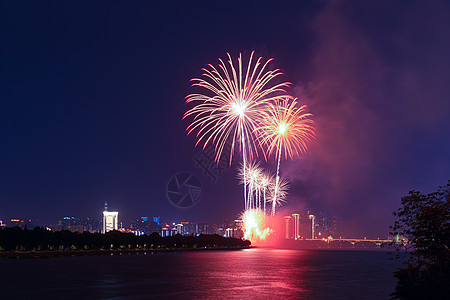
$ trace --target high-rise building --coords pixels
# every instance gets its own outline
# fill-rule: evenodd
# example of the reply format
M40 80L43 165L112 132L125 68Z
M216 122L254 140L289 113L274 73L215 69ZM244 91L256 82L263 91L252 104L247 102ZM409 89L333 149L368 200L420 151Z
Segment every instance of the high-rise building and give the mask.
M295 240L299 239L300 237L300 215L296 213L294 214L292 214L293 220L293 235Z
M161 226L148 217L144 216L137 219L131 223L131 227L136 233L145 234L149 235L155 232L159 232L162 230Z
M190 222L188 221L182 221L179 223L183 226L181 226L179 231L178 232L183 235L190 235L193 233L189 230L191 229L190 226Z
M10 222L10 227L21 227L23 230L24 224L24 222L26 221L19 219L11 219Z
M94 233L95 232L102 232L102 222L99 220L93 220L89 218L80 218L72 216L65 216L57 222L59 223L54 225L49 225L49 228L54 231L68 230L72 232L79 232L81 233L87 231Z
M285 238L288 239L292 238L291 237L290 227L292 226L290 226L291 220L291 216L286 216L284 217L285 221L285 225L286 229L285 227L286 234Z
M316 227L315 232L315 236L320 239L321 238L326 238L327 224L327 219L325 215L323 213L319 211L317 215L316 213L315 225Z
M114 230L118 230L118 212L112 212L104 211L103 214L103 233Z
M198 234L210 234L210 225L207 223L198 223Z
M311 221L311 238L314 239L315 237L315 215L310 214L309 217L309 218Z
M30 219L11 219L10 222L10 227L19 227L22 229L27 229L29 230L34 228L36 226L32 223L34 222Z
M106 201L103 213L103 226L102 233L106 233L106 232L114 230L118 230L118 212L115 211L111 212L108 211L108 206Z
M233 233L233 237L236 238L242 238L244 237L243 228L243 220L239 220L239 219L234 221Z
M180 223L179 223L175 225L174 225L178 234L183 234L184 230L183 227L184 225Z

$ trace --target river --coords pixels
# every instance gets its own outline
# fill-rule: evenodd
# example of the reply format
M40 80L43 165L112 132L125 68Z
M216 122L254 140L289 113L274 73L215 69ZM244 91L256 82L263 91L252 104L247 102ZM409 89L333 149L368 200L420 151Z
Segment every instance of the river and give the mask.
M393 290L396 282L391 273L400 266L400 262L389 260L392 255L379 251L323 250L284 250L256 248L252 249L231 251L216 251L100 256L89 256L31 259L0 259L0 299L194 299L386 299Z

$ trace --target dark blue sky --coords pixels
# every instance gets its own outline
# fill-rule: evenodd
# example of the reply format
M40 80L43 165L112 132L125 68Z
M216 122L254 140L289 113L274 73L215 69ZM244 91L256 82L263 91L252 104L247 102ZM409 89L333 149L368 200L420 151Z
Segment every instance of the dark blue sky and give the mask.
M160 215L167 220L182 218L208 222L235 217L243 208L241 187L236 183L234 166L215 183L211 183L193 164L193 139L185 137L182 115L185 110L184 97L189 91L189 79L199 75L201 67L230 52L234 56L256 50L256 55L276 58L274 65L286 72L286 79L294 83L292 92L309 106L317 122L317 140L311 145L309 154L294 162L282 162L282 173L292 181L290 197L284 209L288 211L310 208L340 217L344 235L383 235L392 221L391 213L400 204L400 197L412 189L429 192L450 180L450 129L448 118L450 111L450 7L447 2L397 1L297 1L269 4L253 1L212 3L172 2L166 3L111 1L101 3L81 2L33 2L5 1L0 4L0 220L15 217L39 219L41 224L53 223L64 215L99 217L103 202L107 200L125 222L142 215ZM204 195L196 207L183 210L173 207L166 198L166 185L170 177L181 171L194 172L202 180Z

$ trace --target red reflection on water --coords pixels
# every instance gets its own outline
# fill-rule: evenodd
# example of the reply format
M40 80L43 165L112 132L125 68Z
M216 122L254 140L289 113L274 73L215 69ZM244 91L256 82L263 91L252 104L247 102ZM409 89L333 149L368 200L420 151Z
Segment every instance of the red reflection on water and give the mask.
M202 278L197 278L197 282L192 282L195 286L195 296L204 297L211 299L240 299L297 298L306 291L302 288L303 282L301 274L301 270L296 269L297 263L304 255L299 255L300 251L263 249L252 248L241 251L220 252L220 256L213 253L189 253L188 255L194 259L198 259L195 273L199 272L203 274ZM206 259L205 256L210 256L210 259ZM213 258L220 257L219 261Z

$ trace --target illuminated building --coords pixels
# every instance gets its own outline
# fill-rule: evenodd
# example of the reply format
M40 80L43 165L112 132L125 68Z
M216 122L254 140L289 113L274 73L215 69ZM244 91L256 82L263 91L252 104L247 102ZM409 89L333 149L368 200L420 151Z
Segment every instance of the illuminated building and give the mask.
M154 218L152 219L148 217L140 217L131 223L131 228L136 232L140 232L140 233L149 235L155 232L160 232L162 229L162 227L152 220L154 220Z
M24 229L28 229L29 230L34 228L35 226L32 221L31 219L26 220L22 219L10 219L10 227L19 227L24 230Z
M327 230L327 220L319 211L319 215L314 214L309 211L304 212L295 213L290 216L285 216L285 221L286 233L285 238L298 240L303 239L315 239L319 237L322 238Z
M182 221L176 225L174 224L176 230L178 234L185 235L190 235L197 234L197 224L187 221Z
M315 237L315 216L311 214L310 213L309 218L311 221L311 238L314 239Z
M106 233L106 232L114 230L118 230L118 212L109 212L108 209L107 202L105 202L105 209L103 212L103 226L102 233Z
M176 228L177 227L171 227L176 225L175 224L174 222L173 225L167 224L168 223L164 223L160 225L162 226L162 228L161 232L161 236L163 237L176 235L178 232Z
M327 218L322 214L324 213L319 212L317 216L316 214L315 225L316 229L315 230L315 234L317 238L325 238L327 237L326 233L327 227Z
M72 216L65 216L57 222L58 224L48 226L53 231L58 231L67 230L73 232L80 232L80 233L88 231L92 233L97 232L102 232L102 224L100 220L93 220L89 218L80 218Z
M210 225L207 223L198 223L198 232L199 236L201 234L210 234Z
M290 231L290 225L291 217L289 216L285 216L284 219L285 219L286 231L286 239L290 239L291 238Z
M233 233L233 237L236 238L242 238L244 237L243 228L243 221L241 220L235 220L234 222Z
M298 214L294 214L292 215L293 219L293 234L295 240L299 239L300 237L300 215Z
M175 226L174 228L176 229L177 233L182 234L183 230L183 224L179 223L173 226Z
M24 227L23 224L24 224L24 220L16 219L11 219L10 222L10 226L13 227L22 227L20 228Z
M114 230L118 230L118 212L112 212L104 211L103 214L103 233Z
M161 236L164 237L169 236L170 234L170 230L169 225L165 225L167 226L163 226L161 232Z
M190 222L188 221L181 221L180 225L181 224L182 225L180 229L182 230L180 231L179 229L179 233L183 235L189 235L192 233L188 230L190 230Z
M118 230L118 212L112 212L104 211L103 214L103 233L114 230Z
M82 222L80 218L66 216L61 220L59 220L59 222L58 226L54 226L51 228L55 231L68 230L72 232L79 232L81 233L88 230L87 229L82 223Z

